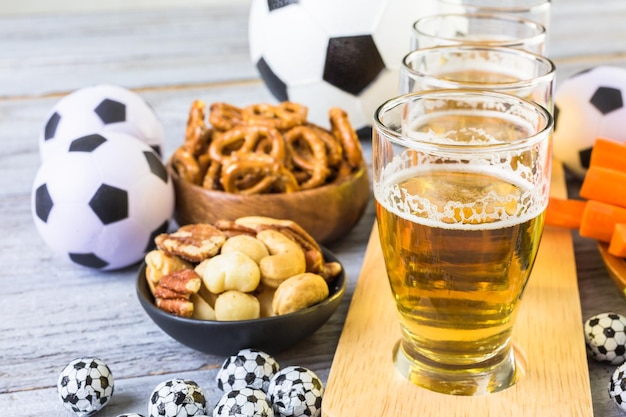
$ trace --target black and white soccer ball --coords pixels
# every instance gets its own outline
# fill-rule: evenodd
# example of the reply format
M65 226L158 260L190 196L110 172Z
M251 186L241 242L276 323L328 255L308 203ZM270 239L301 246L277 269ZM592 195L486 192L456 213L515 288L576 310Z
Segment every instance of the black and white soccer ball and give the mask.
M164 381L157 385L153 391L149 400L148 407L149 417L183 417L200 416L205 415L207 406L205 394L200 386L194 381L177 378Z
M584 333L587 350L591 357L598 361L615 365L622 365L626 360L626 317L620 314L608 312L596 315L588 319L584 324Z
M143 415L136 413L125 413L117 416L115 417L144 417Z
M155 235L167 231L174 209L174 190L171 178L158 155L147 145L126 134L108 132L80 137L70 141L67 150L44 162L37 173L33 184L31 204L33 217L37 230L50 248L77 264L102 270L110 270L122 268L140 261L148 250L153 248Z
M610 397L615 403L619 407L626 412L626 364L622 364L615 369L611 377L608 388L608 392Z
M266 85L275 98L280 101L290 100L308 106L310 121L323 126L328 124L328 110L335 105L347 111L352 123L362 136L368 131L375 109L387 99L399 93L399 69L402 58L410 49L411 26L416 19L431 12L431 2L407 0L252 0L249 18L249 38L251 58Z
M623 125L626 118L626 68L611 66L599 66L584 70L567 78L558 88L555 93L555 126L553 140L555 158L559 160L572 172L582 179L588 168L594 142L599 137L607 138L626 143L626 130Z
M256 349L242 349L238 353L227 358L223 363L216 376L217 385L219 389L225 392L236 390L246 387L262 390L267 393L271 377L280 369L278 362L271 355Z
M58 378L57 385L57 390L65 408L71 411L79 417L91 416L103 408L109 401L113 395L114 391L114 378L108 366L101 360L97 358L79 358L70 362L61 372Z
M213 411L213 417L274 417L274 412L265 392L261 390L248 387L232 390L227 392L220 398Z
M70 141L78 137L97 132L116 132L128 134L138 139L152 147L158 155L162 155L164 140L164 130L154 111L140 95L128 89L116 85L103 84L82 88L67 95L57 102L45 119L39 138L40 157L43 162L59 151L66 151Z
M272 377L268 391L268 395L276 416L285 417L319 417L321 414L321 408L324 389L323 383L317 375L312 371L306 368L298 366L290 366L279 371Z

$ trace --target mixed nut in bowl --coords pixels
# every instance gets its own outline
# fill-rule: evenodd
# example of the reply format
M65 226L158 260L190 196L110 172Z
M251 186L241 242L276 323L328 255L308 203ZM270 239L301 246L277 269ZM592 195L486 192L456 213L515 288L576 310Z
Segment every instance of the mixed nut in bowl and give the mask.
M233 220L221 220L213 224L192 224L183 226L174 232L159 235L155 240L157 248L147 254L137 278L137 295L142 306L150 318L166 333L183 344L206 354L229 355L243 348L254 348L271 353L282 351L311 335L329 319L338 307L345 292L346 276L342 266L335 256L316 242L306 231L292 221L255 216Z
M232 220L241 217L253 215L292 220L308 231L318 242L325 244L343 237L358 221L365 211L370 195L368 172L358 137L350 123L346 112L338 108L329 109L329 129L307 122L307 108L292 102L283 102L277 105L257 104L241 108L225 103L214 103L207 109L204 101L196 100L191 107L184 142L173 154L167 165L174 182L176 193L175 218L179 224L211 223L223 219Z

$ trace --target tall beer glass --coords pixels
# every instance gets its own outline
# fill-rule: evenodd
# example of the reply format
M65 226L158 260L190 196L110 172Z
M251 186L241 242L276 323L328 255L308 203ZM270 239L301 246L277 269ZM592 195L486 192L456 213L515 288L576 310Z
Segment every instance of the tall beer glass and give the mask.
M381 246L392 293L396 303L402 336L393 354L396 368L413 383L437 392L461 395L476 395L500 391L514 384L519 376L511 336L521 298L538 251L549 193L553 118L547 110L533 102L511 95L479 90L437 90L403 95L385 102L375 112L373 138L373 184Z

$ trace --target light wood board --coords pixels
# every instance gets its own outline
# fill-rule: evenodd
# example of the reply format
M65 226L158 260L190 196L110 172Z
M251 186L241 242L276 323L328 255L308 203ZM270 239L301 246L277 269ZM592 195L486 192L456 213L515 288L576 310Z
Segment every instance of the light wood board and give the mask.
M401 335L381 253L378 232L374 226L369 242L361 272L329 375L323 405L323 417L377 416L474 416L489 417L514 416L553 417L559 415L572 417L593 415L592 403L583 332L582 319L572 241L570 231L546 227L535 266L523 298L514 334L514 343L524 352L525 372L518 384L499 393L473 397L457 396L435 393L411 384L396 371L392 362L392 348ZM552 195L565 197L564 174L560 165L554 165L552 182Z

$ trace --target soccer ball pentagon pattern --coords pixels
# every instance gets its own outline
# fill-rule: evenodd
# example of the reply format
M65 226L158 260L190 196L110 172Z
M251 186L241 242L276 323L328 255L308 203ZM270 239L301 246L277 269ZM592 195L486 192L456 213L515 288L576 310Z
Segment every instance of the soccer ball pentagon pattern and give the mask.
M303 416L316 417L321 415L321 406L324 389L322 381L317 376L314 372L306 368L297 366L291 366L278 371L272 378L268 390L269 399L273 406L274 412L276 416L287 417L296 417Z
M217 383L219 389L226 392L241 389L245 387L260 389L267 393L271 377L279 370L279 364L273 357L264 352L254 349L242 349L237 354L227 358L218 372L216 377Z
M50 248L77 264L103 270L119 269L139 262L153 245L155 235L166 231L174 210L174 189L171 179L160 158L149 146L126 134L109 132L80 137L69 142L68 150L44 161L36 175L33 186L31 203L34 222L40 235Z
M221 397L213 411L213 417L274 417L274 413L272 407L269 403L265 392L261 390L248 387L232 390L226 393Z
M369 134L372 117L375 109L387 99L398 94L399 88L399 69L402 57L409 52L410 44L411 24L418 18L431 12L430 2L402 0L252 0L249 18L249 41L251 58L266 85L275 98L281 101L289 100L303 104L309 108L309 120L322 126L328 124L328 109L336 105L347 111L353 124L361 137Z
M554 156L559 160L571 171L576 175L583 178L588 167L593 145L597 137L604 137L626 143L626 130L623 125L626 118L626 69L612 66L599 66L584 70L564 80L555 93L555 103Z
M615 403L621 409L626 412L626 364L622 364L614 370L609 383L608 392L610 397Z
M161 156L164 142L164 133L163 128L152 109L141 96L125 88L118 86L103 84L79 89L64 97L53 107L46 118L39 137L40 156L43 162L58 151L66 151L70 141L78 137L97 132L118 132L128 134L142 141L152 147L157 154Z
M112 397L114 390L114 381L113 376L108 366L101 360L97 358L78 358L69 363L62 371L57 382L57 390L65 408L71 411L79 417L90 416L94 414L105 406Z
M149 400L148 409L149 417L187 417L204 415L206 411L206 399L203 391L196 382L189 380L176 378L164 381L155 387Z
M598 314L592 317L587 320L584 325L584 331L586 346L589 353L592 357L598 361L616 365L622 365L626 360L626 317L620 314L610 312Z

